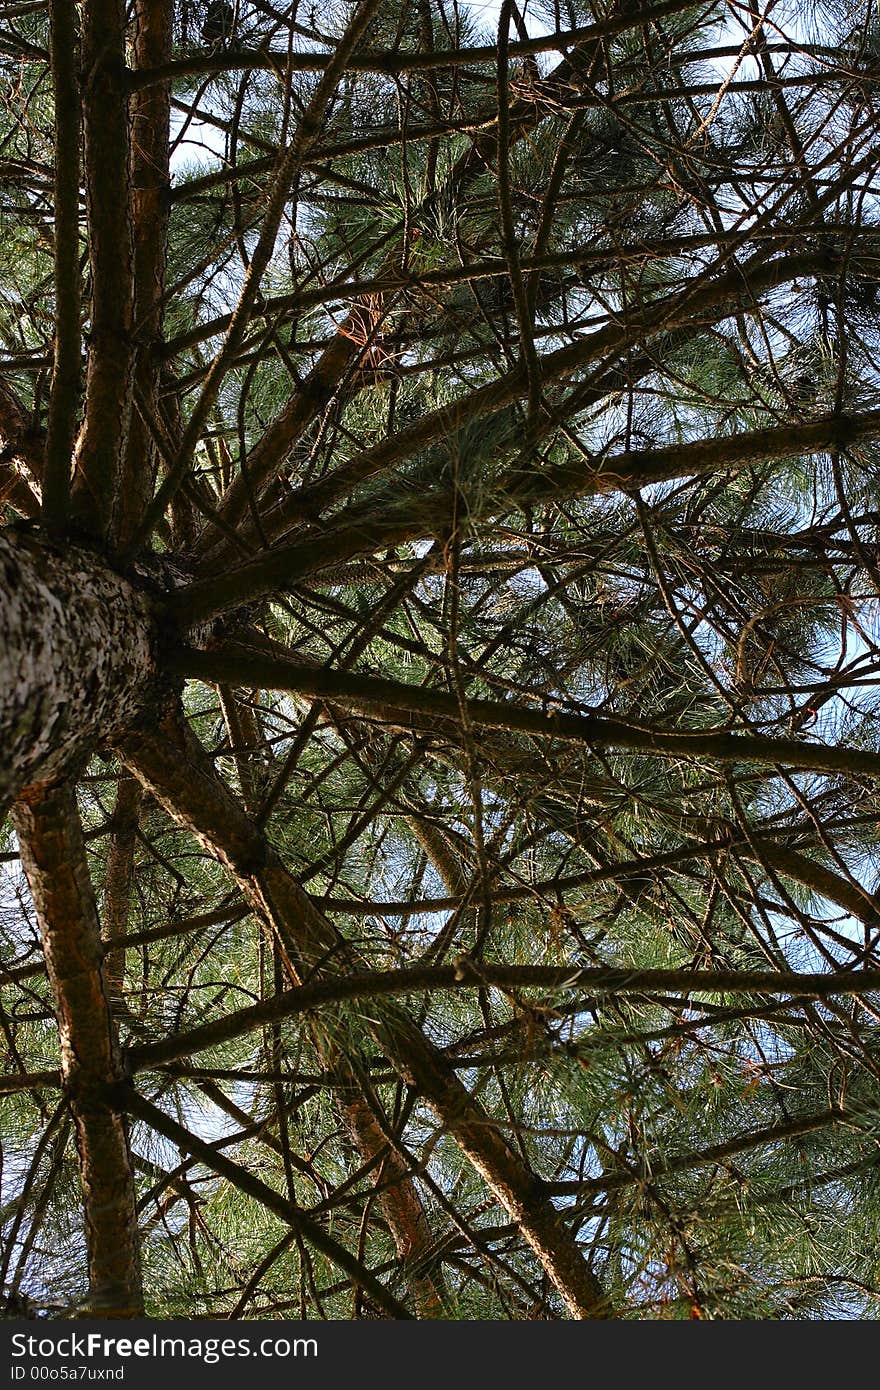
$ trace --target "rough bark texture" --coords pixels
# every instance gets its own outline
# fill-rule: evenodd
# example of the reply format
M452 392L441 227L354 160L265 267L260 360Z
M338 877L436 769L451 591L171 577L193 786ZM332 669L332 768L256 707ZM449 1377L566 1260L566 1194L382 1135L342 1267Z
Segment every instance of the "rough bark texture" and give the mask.
M138 408L133 411L123 465L122 482L115 500L114 532L121 547L129 541L153 493L157 466L156 447L141 411L154 418L158 415L157 383L160 366L170 192L169 153L170 89L168 83L161 83L131 94L131 209L134 255L135 388L138 394ZM153 68L168 60L171 50L173 7L167 0L139 0L135 10L134 69Z
M125 948L112 949L113 943L125 935L128 923L135 847L144 790L134 778L123 777L119 782L113 814L113 825L110 840L101 907L102 934L108 948L104 959L104 977L108 994L113 1001L121 998L125 977Z
M129 124L125 53L125 11L121 0L92 0L84 6L81 48L85 183L91 277L90 333L84 421L76 447L76 476L73 495L79 521L95 535L106 535L114 505L130 417L133 358L133 262L128 169L129 161Z
M87 551L66 546L63 552L35 535L8 529L0 533L0 723L5 735L0 771L0 811L5 810L22 788L56 778L94 743L135 716L149 698L156 669L156 633L147 598Z
M59 1029L62 1083L68 1094L74 1121L83 1195L90 1287L89 1314L124 1319L143 1314L132 1164L124 1118L109 1102L109 1089L123 1078L121 1057L101 973L102 943L75 795L71 785L32 788L16 805L13 815L24 866L39 921L45 958Z

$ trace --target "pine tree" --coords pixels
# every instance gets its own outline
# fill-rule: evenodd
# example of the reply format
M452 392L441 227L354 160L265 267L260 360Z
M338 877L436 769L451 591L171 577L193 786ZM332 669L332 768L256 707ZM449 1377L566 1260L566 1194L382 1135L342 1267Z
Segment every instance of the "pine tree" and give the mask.
M845 0L732 9L715 1L500 0L495 28L462 0L359 0L320 7L236 4L216 34L186 0L48 0L0 16L0 61L6 81L0 195L0 753L3 1101L1 1296L7 1316L755 1319L874 1318L878 1295L876 1153L880 1107L876 614L880 533L878 33Z

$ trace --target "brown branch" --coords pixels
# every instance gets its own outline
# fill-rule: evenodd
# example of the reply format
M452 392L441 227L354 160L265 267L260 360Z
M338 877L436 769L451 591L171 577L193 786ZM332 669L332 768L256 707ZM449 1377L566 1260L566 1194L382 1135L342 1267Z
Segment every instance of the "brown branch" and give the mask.
M437 1275L430 1274L432 1237L430 1227L406 1163L383 1136L388 1124L378 1125L375 1113L378 1104L371 1088L365 1089L347 1040L338 1038L333 1027L320 1026L311 1030L324 1073L337 1075L343 1116L355 1142L367 1161L376 1158L375 1142L379 1142L385 1169L386 1185L381 1202L399 1253L406 1263L409 1285L422 1316L435 1317L442 1312L442 1285ZM251 824L205 758L197 742L186 729L171 720L170 726L182 760L177 765L175 776L188 778L200 770L196 785L205 810L215 805L219 794L226 809L219 811L231 828L239 820L246 839L253 836ZM252 874L243 876L239 871L238 878L255 913L275 929L287 971L295 979L301 978L300 943L292 939L285 914L279 911L270 875ZM141 756L134 769L142 775L147 755L140 743ZM156 776L158 761L154 746L149 764L152 777ZM167 763L160 773L166 786L169 773ZM240 735L244 732L238 717L233 721ZM308 903L305 893L298 889L301 898ZM214 844L213 836L206 841L211 848ZM186 797L175 803L187 805ZM240 706L238 715L246 714Z
M860 776L880 777L880 753L867 749L830 746L746 733L731 734L722 729L680 733L659 727L637 725L593 715L531 709L500 701L467 699L467 716L474 725L578 744L632 748L655 756L717 759L722 762L753 762ZM393 723L407 725L409 716L438 718L458 723L461 711L457 696L440 691L359 674L307 666L232 645L207 652L177 647L166 654L166 667L177 674L206 680L247 683L266 689L281 689L331 701L383 717Z
M354 279L349 266L342 277L287 293L263 296L253 312L251 321L296 313L309 308L339 305L360 297L452 287L488 279L502 279L510 274L506 260L490 257L418 271L408 269L392 257L374 275L361 279ZM702 249L722 249L740 244L741 236L732 232L728 234L698 233L679 237L635 240L624 246L596 248L584 247L520 258L520 270L531 272L596 265L597 270L607 269L611 261L640 263L657 257L682 255ZM226 330L232 318L231 311L203 321L167 341L162 354L168 359ZM786 242L792 237L789 229L770 228L755 234L755 241ZM249 469L254 481L262 477L254 447ZM331 380L332 374L329 363L324 365L317 379ZM352 317L345 319L346 332L352 327ZM303 393L317 397L317 391L309 391L302 387ZM267 429L272 430L281 421L281 415ZM335 337L329 340L327 351L337 342ZM291 400L285 410L294 408Z
M23 1091L33 1091L45 1088L58 1089L62 1084L61 1072L55 1070L48 1070L40 1072L6 1075L0 1076L0 1095L19 1093Z
M68 784L34 789L14 807L13 820L20 841L22 858L38 918L60 1036L62 1083L69 1097L75 1125L88 1254L90 1312L113 1319L143 1316L143 1304L132 1164L124 1118L107 1093L123 1076L122 1061L102 977L100 932L74 789Z
M520 264L519 245L513 210L510 162L510 124L509 55L518 48L508 39L513 0L502 0L498 24L496 83L498 108L497 134L498 140L497 187L501 241L507 267L519 331L520 361L526 377L530 422L535 422L541 398L541 367L533 335L533 317Z
M325 72L332 61L334 55L316 52L263 49L221 49L208 54L189 55L149 70L132 73L129 79L130 89L135 90L182 76L248 70L275 71L282 79L292 72ZM596 22L551 34L512 42L509 47L511 55L521 56L546 52L559 52L620 33L638 25L654 23L693 7L693 0L668 0L660 4L637 10L628 10ZM397 50L368 51L349 57L344 72L394 75L431 69L493 62L496 54L495 45L473 45L466 48L408 53Z
M91 280L89 351L83 423L76 446L76 472L71 500L77 517L86 528L101 537L109 533L130 416L133 357L133 277L130 203L128 103L125 76L125 12L122 0L89 0L83 11L82 44L82 82L86 200Z
M451 966L415 966L398 970L373 971L304 985L162 1041L131 1048L129 1055L135 1071L155 1067L252 1032L268 1022L346 1000L476 988L495 988L506 991L540 988L550 991L580 989L588 999L595 995L710 994L770 994L812 999L843 995L862 995L880 991L880 973L878 969L809 974L762 971L526 966L477 963L464 956Z
M49 530L59 530L66 520L80 385L80 325L81 299L79 231L80 137L79 49L76 10L72 0L50 0L50 22L54 110L55 168L54 204L55 340L53 376L49 405L43 484L42 519Z
M430 534L448 523L453 495L445 485L405 504L385 508L379 516L360 516L354 524L350 551L343 532L314 542L307 539L282 544L244 564L186 586L174 598L174 608L184 623L215 615L333 563L379 547ZM276 535L331 504L366 479L398 467L427 446L452 436L481 417L487 420L528 393L528 375L521 364L502 377L437 410L427 413L413 426L356 455L322 481L297 489L267 521L267 533ZM664 300L664 314L650 310L638 327L610 325L585 340L546 355L540 362L543 382L563 380L596 359L619 356L630 345L688 322L698 327L703 313L716 316L727 295L740 295L744 270L736 270L696 292L692 287L673 297L679 308ZM595 469L532 470L520 468L509 477L500 477L480 508L483 513L542 499L630 489L686 472L686 447L657 452L662 458L640 460L643 471L628 476L617 457ZM805 426L805 448L820 447L877 432L880 413L868 411L867 415L820 422L814 431ZM790 256L756 267L752 288L756 293L816 265L815 257ZM708 453L693 449L696 472L711 466ZM547 415L536 427L539 436L556 429L555 416ZM763 446L787 448L783 432L776 439L770 430ZM613 388L610 381L601 379L590 396L600 398ZM508 449L523 444L519 432L511 424ZM789 427L790 447L797 447L797 427ZM656 365L652 356L644 356L644 371ZM749 439L747 460L760 443ZM731 462L735 462L735 445L729 444ZM369 528L370 519L376 524L375 539Z
M138 407L132 414L116 498L113 538L120 547L126 546L144 515L154 489L157 467L157 449L141 411L154 419L158 413L158 380L162 357L162 333L170 201L169 142L170 114L170 84L159 83L134 93L131 99L131 210L133 249L133 316L135 339L134 385ZM164 61L171 53L173 14L172 0L136 0L133 58L138 70Z
M134 855L144 790L138 781L130 777L123 777L119 780L112 818L112 828L104 877L101 911L104 946L104 975L107 992L113 1002L122 998L125 982L125 949L121 944L126 932L130 908Z
M513 507L641 488L657 482L712 473L720 470L870 441L880 433L880 412L870 411L857 415L829 415L807 423L772 427L716 440L699 440L676 446L628 452L597 459L595 468L564 466L542 470L516 470L500 477L488 498L474 514L474 520L484 520L490 511L505 512ZM380 509L373 504L343 510L320 539L300 538L277 545L263 555L211 579L197 580L174 596L171 603L183 622L196 621L253 598L379 549L441 533L448 526L454 502L453 492L441 485L417 497ZM302 499L295 494L268 517L267 530L283 529L302 512Z
M273 421L252 452L248 464L248 478L255 487L275 476L286 453L309 425L330 402L357 358L350 334L363 305L356 305L303 384ZM431 219L444 201L460 199L470 179L478 177L498 154L498 131L489 128L456 160L441 189L431 191L415 211L415 222ZM589 25L589 33L574 46L572 55L564 57L543 84L549 93L567 92L572 78L600 49L606 34ZM536 102L519 101L509 109L509 141L519 140L539 124L543 116ZM223 500L222 513L224 520L237 525L245 514L249 492L243 475L234 479ZM611 17L604 22L624 30L650 17L650 9ZM403 257L397 245L383 267L383 273L398 273Z
M857 1109L830 1109L745 1133L703 1149L650 1162L635 1160L631 1171L611 1171L597 1178L548 1182L545 1188L555 1196L586 1196L592 1193L618 1191L634 1185L650 1186L656 1180L672 1174L691 1171L696 1168L716 1164L723 1165L727 1159L767 1145L801 1137L858 1117Z

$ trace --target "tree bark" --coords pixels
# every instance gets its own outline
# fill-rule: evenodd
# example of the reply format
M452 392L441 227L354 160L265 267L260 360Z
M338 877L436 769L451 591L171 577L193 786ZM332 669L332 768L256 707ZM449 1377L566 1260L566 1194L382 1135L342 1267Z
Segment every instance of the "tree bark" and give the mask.
M154 421L159 415L158 381L160 365L170 197L169 149L170 88L168 83L158 83L148 89L132 93L130 101L131 129L130 161L135 347L134 380L136 400L122 464L121 483L114 500L113 532L117 544L122 548L128 543L153 494L157 465L157 451L142 411ZM166 62L171 53L173 6L166 0L137 0L132 61L136 71Z
M101 739L136 716L150 699L156 674L156 630L147 598L88 551L66 546L63 551L35 534L11 529L0 532L0 727L3 731L3 749L0 758L0 812L4 811L25 787L57 779Z
M124 1077L123 1065L101 972L102 942L75 794L71 784L32 788L16 805L13 815L23 862L39 922L60 1037L62 1083L68 1095L74 1122L84 1209L89 1276L89 1315L122 1319L143 1316L143 1309L133 1174L125 1120L112 1103L110 1089Z
M85 189L91 278L90 330L84 418L75 451L76 473L71 496L79 523L91 533L105 538L111 521L131 415L134 350L133 331L133 258L129 164L129 119L125 45L126 13L121 0L91 0L84 5L81 44Z
M474 698L465 701L466 714L473 726L591 746L627 748L664 758L709 758L724 762L754 762L842 774L880 776L880 755L872 750L749 733L731 734L724 728L679 732L673 728L634 723L592 714L522 707L512 702ZM455 694L360 674L310 666L291 659L269 656L235 643L209 651L178 648L167 652L167 667L178 674L214 681L237 681L333 701L352 710L376 713L396 727L419 729L427 719L460 724L462 710Z
M124 777L119 780L113 814L113 823L104 878L104 887L101 909L103 936L106 946L104 965L105 986L112 1001L121 1001L125 982L125 948L116 944L126 933L129 915L135 847L143 798L143 789L136 779Z

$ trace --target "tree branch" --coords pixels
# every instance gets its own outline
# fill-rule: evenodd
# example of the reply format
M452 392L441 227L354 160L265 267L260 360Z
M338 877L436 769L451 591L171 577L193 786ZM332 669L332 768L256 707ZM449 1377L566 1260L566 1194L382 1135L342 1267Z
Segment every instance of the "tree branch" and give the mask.
M122 1060L101 972L102 944L75 793L68 784L49 788L35 788L14 808L13 819L39 924L60 1035L62 1084L69 1095L76 1131L88 1251L90 1311L97 1317L128 1318L144 1315L131 1154L124 1119L107 1095L123 1076Z

